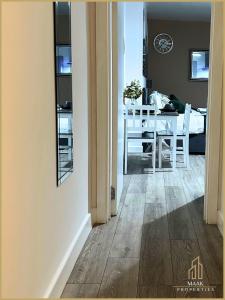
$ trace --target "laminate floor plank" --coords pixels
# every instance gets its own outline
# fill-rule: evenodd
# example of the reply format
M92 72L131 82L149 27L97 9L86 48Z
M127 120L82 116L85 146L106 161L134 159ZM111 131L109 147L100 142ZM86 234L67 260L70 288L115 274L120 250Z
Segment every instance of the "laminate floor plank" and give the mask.
M150 186L152 187L148 189L148 192L146 192L146 203L151 204L161 204L165 206L166 207L165 189L165 187Z
M162 285L159 285L155 286L139 286L138 289L138 298L175 298L174 288L171 286Z
M146 176L142 174L137 174L139 175L133 175L131 178L127 191L127 193L144 193L146 192L147 182L147 178Z
M209 225L202 222L195 222L194 226L198 240L198 241L202 255L202 259L204 263L209 280L209 283L219 285L223 283L223 240L221 235L216 225Z
M152 173L152 156L147 153L137 153L139 154L131 153L128 156L127 174L132 175L132 176L136 174L142 174L147 175Z
M145 206L144 219L142 233L142 243L144 246L145 240L146 242L149 238L154 240L155 239L169 239L168 223L166 209L164 205L160 203L156 203L158 204L146 204Z
M205 175L205 160L204 156L200 155L195 155L197 156L192 155L194 156L190 156L190 159L192 170L196 171L194 170L196 170L199 176L204 179Z
M138 275L139 263L139 259L123 258L109 258L107 264L106 268L100 289L99 293L99 297L104 298L135 298L137 294Z
M195 182L199 184L199 188L202 193L204 194L205 184L205 175L204 177L205 171L205 161L201 160L201 156L197 155L196 157L191 157L192 164L192 168L191 169L193 173L192 178Z
M164 176L163 172L156 172L153 174L146 175L147 181L147 183L146 192L150 192L151 193L152 191L159 190L163 188L164 188L165 184L164 180Z
M123 191L125 191L126 192L129 185L131 179L131 175L124 175L123 178Z
M184 193L183 188L178 186L165 186L165 195L167 211L168 214L180 208L185 207L187 203L186 200Z
M201 288L199 291L176 291L175 289L175 298L204 298L202 299L209 298L214 298L214 292L210 291L212 290L208 291L209 290L205 289L202 291L201 292Z
M180 179L179 172L179 168L178 168L173 171L167 172L163 172L164 180L165 187L168 186L173 186L177 187L178 186L182 186L182 183Z
M188 277L188 271L191 267L192 260L199 256L200 258L201 263L203 264L203 262L200 249L197 241L191 240L171 240L171 244L172 262L173 268L174 280L173 284L177 286L187 285ZM203 272L204 275L203 280L205 285L209 284L208 283L207 273Z
M203 217L204 211L204 196L202 196L188 203L188 207L192 220L193 223L204 223Z
M157 170L156 174L150 174L151 158L147 155L130 154L128 160L128 175L124 175L124 185L117 215L106 224L94 226L80 254L62 294L62 297L71 298L164 298L222 298L223 292L223 239L216 225L206 225L203 219L205 158L201 155L190 156L190 169L183 168L181 155L175 172ZM187 285L188 273L192 260L198 256L203 266L203 279L204 285L215 286L215 291L205 292L181 291L173 286ZM164 162L164 167L171 167L170 162Z
M117 217L113 217L108 223L94 227L89 238L85 244L70 276L68 283L101 283L102 278L105 267L112 243L117 223Z
M191 202L196 199L203 196L204 194L204 187L202 188L199 183L196 177L198 176L194 176L193 171L187 170L179 170L180 179L183 187L187 202Z
M124 204L127 192L128 187L130 183L131 177L131 175L124 175L123 189L122 192L120 201L119 206L117 212L117 217L119 217Z
M61 296L63 298L97 298L100 285L98 284L66 284L65 288Z
M186 202L183 189L180 187L165 187L168 218L168 223L169 229L170 239L196 239L196 235L194 229L192 221Z
M141 240L143 220L145 205L145 193L127 193L124 204L122 212L119 219L116 231L110 253L110 257L130 257L137 258L140 256Z
M148 286L152 285L156 286L161 285L172 285L173 279L170 246L170 241L165 239L152 239L146 235L143 239L141 251L140 261L139 278L139 286Z
M216 285L214 295L214 297L219 298L224 298L223 293L223 285L222 284L220 285Z

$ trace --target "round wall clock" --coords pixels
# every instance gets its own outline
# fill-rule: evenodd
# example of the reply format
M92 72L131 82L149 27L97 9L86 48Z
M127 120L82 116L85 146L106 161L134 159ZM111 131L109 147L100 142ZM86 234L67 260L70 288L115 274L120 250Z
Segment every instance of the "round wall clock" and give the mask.
M170 52L172 50L173 46L173 41L172 37L168 34L164 33L160 33L162 34L158 34L154 39L154 42L153 42L155 50L159 53L162 54L166 54Z

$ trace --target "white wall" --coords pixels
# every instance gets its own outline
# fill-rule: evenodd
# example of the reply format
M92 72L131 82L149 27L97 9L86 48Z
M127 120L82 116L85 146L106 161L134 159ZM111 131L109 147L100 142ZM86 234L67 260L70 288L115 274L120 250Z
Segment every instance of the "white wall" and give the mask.
M130 84L131 81L135 79L139 80L142 85L143 83L143 2L127 2L123 5L125 6L124 12L125 16L124 24L125 42L125 66L124 81L125 85Z
M131 83L131 81L135 79L140 81L140 83L143 87L143 78L144 80L143 73L143 2L127 2L123 5L125 6L124 13L125 17L124 18L124 32L125 40L124 38L125 48L124 75L124 84L125 86ZM142 143L134 142L130 142L128 148L128 152L142 152L143 150ZM142 104L142 98L137 99L139 104Z
M1 255L2 261L1 269L2 275L2 297L16 298L20 297L25 298L42 297L51 295L57 298L59 292L90 229L88 209L88 129L87 106L87 66L86 19L85 4L79 3L72 3L72 16L73 22L72 38L75 49L73 53L74 72L73 83L74 95L73 99L74 111L74 172L60 187L56 187L56 139L55 116L54 71L53 26L53 16L52 3L42 2L3 2L2 8L2 84L1 129L1 168L2 184L1 188L2 206L2 251ZM74 250L72 259L64 274L60 279L57 286L53 287L63 267L72 250Z

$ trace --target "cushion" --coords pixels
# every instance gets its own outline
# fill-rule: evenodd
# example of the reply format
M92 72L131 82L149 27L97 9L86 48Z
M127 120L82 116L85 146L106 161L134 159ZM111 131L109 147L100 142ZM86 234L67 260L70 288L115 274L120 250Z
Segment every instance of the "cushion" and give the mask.
M158 94L161 99L161 103L163 107L168 103L169 103L170 100L168 96L161 93L158 93Z
M174 95L170 95L170 102L168 103L172 103L175 108L176 109L178 113L184 113L185 111L185 106L184 102L179 99L175 96Z
M156 104L158 109L162 109L165 105L165 104L169 103L170 99L167 96L156 91L155 91L149 96L151 96L151 100Z
M162 108L163 107L161 102L161 98L157 91L156 91L152 93L152 99L151 97L152 100L156 105L158 109Z

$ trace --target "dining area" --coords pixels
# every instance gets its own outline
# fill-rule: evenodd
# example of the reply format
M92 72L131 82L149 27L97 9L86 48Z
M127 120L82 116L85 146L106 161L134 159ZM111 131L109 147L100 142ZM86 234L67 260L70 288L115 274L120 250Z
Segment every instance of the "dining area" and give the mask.
M130 151L130 144L138 144L143 146L143 151L138 155L145 158L145 166L147 166L150 173L161 172L174 172L178 166L177 162L179 159L179 167L189 169L190 165L189 154L189 133L190 123L191 105L186 102L184 112L182 115L182 124L180 121L180 115L171 104L167 104L162 108L158 108L157 103L149 105L127 104L124 107L124 175L128 174L129 167L133 162L131 158L135 154Z

